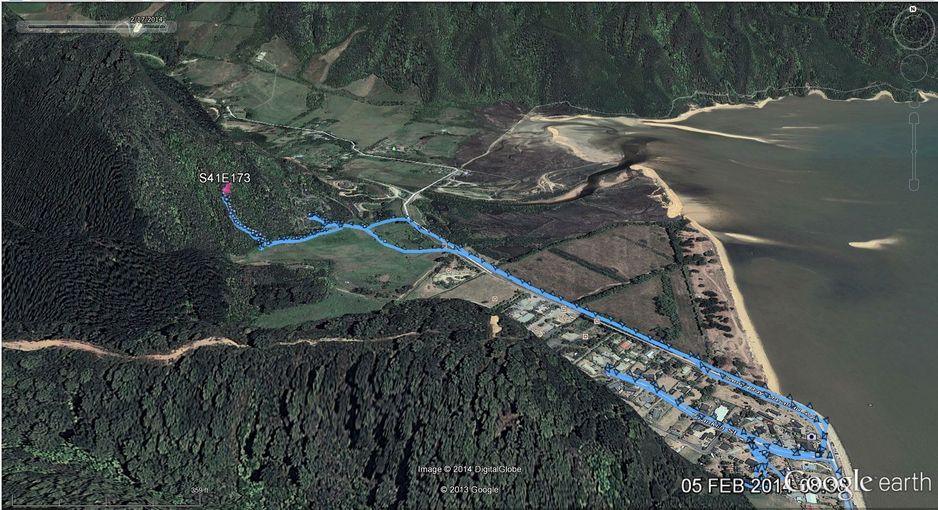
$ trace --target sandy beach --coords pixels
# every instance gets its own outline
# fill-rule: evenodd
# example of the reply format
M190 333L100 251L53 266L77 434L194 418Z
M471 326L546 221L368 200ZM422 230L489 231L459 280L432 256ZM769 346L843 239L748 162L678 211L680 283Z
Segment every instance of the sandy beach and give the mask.
M650 194L659 200L670 218L684 217L706 240L701 238L697 246L688 242L686 254L700 255L704 249L710 250L706 260L690 278L690 288L715 289L720 300L727 302L729 307L736 308L721 316L730 319L734 334L725 339L719 338L708 338L721 352L717 352L725 358L736 352L752 369L745 377L752 379L762 379L770 389L783 394L779 375L769 359L764 342L755 326L750 312L757 313L756 319L765 324L766 341L772 341L774 346L780 330L775 328L780 322L779 317L771 315L763 317L761 308L750 310L757 300L761 303L766 296L766 290L754 289L749 297L752 302L747 304L736 278L740 277L740 261L749 259L742 253L739 259L730 260L727 251L727 245L736 254L737 242L752 246L754 250L763 250L767 253L773 251L771 246L802 246L798 243L800 236L791 235L783 229L776 232L769 228L760 228L764 225L776 225L766 218L767 223L762 223L760 216L758 228L754 219L722 217L723 214L737 213L739 207L724 207L723 202L713 201L717 197L728 197L735 193L743 197L748 188L733 182L728 192L707 195L700 193L701 197L714 197L693 201L690 196L697 196L695 184L701 187L721 185L724 174L702 176L704 169L720 164L721 154L709 154L698 147L690 147L685 151L675 150L674 154L664 154L652 152L648 155L649 159L641 164L632 165L630 169L643 174L654 182L657 188ZM725 114L728 118L750 115L757 121L768 120L776 131L758 130L740 131L740 135L749 135L742 144L749 142L764 142L776 137L782 142L802 139L816 141L818 146L827 147L826 143L811 130L817 131L829 119L823 115L828 111L833 115L842 111L849 115L858 115L862 118L876 119L895 109L895 105L908 106L907 102L895 100L907 96L908 92L881 90L866 88L856 93L862 97L851 100L838 98L844 97L843 93L824 92L821 88L804 92L814 97L804 100L784 97L767 99L746 104L720 104L704 107L692 107L689 111L670 119L659 119L639 120L640 126L633 129L635 119L629 118L627 127L609 128L623 136L644 135L643 127L654 129L668 127L661 136L661 148L667 143L676 144L686 141L685 134L679 131L690 131L676 126L699 113L721 110L734 110ZM847 237L840 236L822 238L826 242L836 239L836 243L846 256L856 256L858 260L867 261L880 256L911 256L911 252L907 253L912 237L905 232L895 230L896 225L884 220L876 224L881 224L882 228L870 229L871 234L864 231L860 234ZM913 460L917 462L928 462L928 453L903 451L903 459L888 458L888 452L906 446L895 443L886 445L864 443L866 424L846 423L841 426L850 428L849 440L859 442L853 460L860 462L866 470L883 469L883 466L896 470L895 466L914 465ZM749 166L755 171L786 170L784 175L779 171L772 175L777 178L790 179L789 174L800 176L812 162L810 157L802 157L805 150L793 155L792 165L785 167L781 164L760 168L756 165L749 165L738 154L746 154L744 150L738 148L726 157L734 172L745 172ZM786 392L809 394L818 390L811 377L799 371L802 361L797 356L785 357L780 356L776 361L779 370L783 369L786 374ZM720 115L715 114L706 118L695 118L691 124L695 132L708 131L706 135L724 135L723 131L735 131L734 124L727 121ZM845 208L860 203L870 203L883 206L883 201L860 194L854 196L850 194L825 195L823 191L810 195L822 205L827 202L843 202ZM830 448L846 476L852 476L853 464L839 436L831 430L829 434ZM820 407L823 411L835 416L850 416L855 410L855 402L844 403L827 395L815 397L825 399ZM829 370L838 377L838 381L849 381L853 375L849 373L849 369L837 364L837 360L815 359L810 361L813 370ZM604 139L561 130L561 134L565 135L565 142L577 144L601 144ZM866 495L874 506L882 503L883 495L876 493L861 494L854 492L851 497L858 508L866 508ZM582 122L596 122L597 131L608 127L608 118L596 115L582 115L575 118ZM887 420L872 414L869 418L871 425L880 430L888 430ZM842 317L813 317L814 321L823 325L825 320L848 327ZM773 115L775 108L782 110L782 104L768 104L788 99L792 107L790 112L781 112L781 117ZM938 99L938 93L919 91L918 97L922 103ZM678 196L669 184L678 185L677 189L688 189L693 195ZM805 288L815 281L815 275L803 274ZM840 128L845 129L851 127L835 117L831 121ZM802 276L794 270L783 269L779 274ZM694 156L700 156L705 164L694 167ZM874 353L878 349L870 343L863 353ZM732 140L713 142L719 146L728 145ZM670 181L672 166L675 170L674 182ZM871 256L850 255L867 251ZM702 225L716 226L716 231L711 231ZM799 323L790 329L796 330L805 326ZM762 374L756 374L756 364L762 368ZM876 394L875 388L865 388L872 395ZM755 274L761 278L772 278L767 274ZM866 360L858 360L858 364L874 363ZM749 280L749 271L746 265L746 284ZM859 311L868 307L858 305L855 310ZM824 300L811 296L812 300L819 302ZM690 169L685 173L676 173L685 168ZM924 431L919 431L920 437L926 437ZM822 183L827 181L819 177L817 181ZM855 154L846 159L855 160ZM728 169L726 176L734 175ZM871 113L858 114L860 110ZM918 496L908 496L910 501ZM908 110L897 108L900 113ZM818 261L817 265L823 265L824 261ZM747 178L746 183L756 180ZM866 176L872 180L874 174ZM728 225L739 225L735 229ZM789 368L795 370L788 375ZM923 105L923 111L930 107ZM871 356L869 360L880 359ZM724 243L734 243L731 247ZM787 181L786 185L795 186ZM927 445L922 451L928 451ZM668 176L667 181L661 176ZM732 267L735 260L737 267ZM765 137L759 140L754 137Z
M643 123L650 127L659 127L683 130L684 131L723 137L727 138L745 140L766 144L775 144L776 142L768 139L710 130L701 129L668 122L661 122L647 121Z
M734 272L724 245L716 235L692 219L688 218L692 226L711 239L717 250L717 257L725 272L727 283L730 289L735 310L743 327L743 332L753 356L762 367L768 388L777 393L781 392L779 379L769 360L762 341L757 332L745 305L744 299L735 279Z
M845 476L853 477L853 467L844 447L835 431L834 427L830 426L828 430L828 438L832 451L836 457ZM863 492L858 490L853 490L851 493L853 502L857 508L862 509L867 508Z
M754 357L762 367L768 387L776 392L781 392L779 379L771 364L765 351L764 346L747 311L744 300L735 280L733 270L724 246L717 236L691 218L687 218L693 227L711 239L717 250L718 258L726 276L727 283L730 287L737 314L743 327L745 337ZM684 214L684 205L680 198L660 177L654 169L645 165L633 165L634 169L640 171L646 176L654 180L667 197L667 216L674 218ZM828 430L830 446L845 476L853 476L853 466L844 447L832 426ZM852 500L857 508L865 509L866 505L862 491L852 491ZM755 242L773 242L754 237Z
M713 213L695 204L694 211L688 211L680 198L649 164L645 163L631 166L637 171L652 179L662 192L662 203L667 209L667 216L673 218L685 216L693 226L712 241L723 269L740 324L754 359L760 364L764 372L768 386L775 391L780 391L779 379L768 358L762 342L747 310L744 299L735 280L733 268L720 237L748 243L775 244L773 240L757 238L748 235L735 233L720 233L719 237L701 225L698 221L704 221ZM772 102L781 100L788 96L778 96L747 103L720 103L704 107L692 107L687 111L670 119L623 119L626 124L633 125L637 122L648 126L669 127L693 131L697 129L676 125L698 114L719 110L760 109ZM582 141L563 135L554 128L550 128L553 142L572 150L576 148L582 158ZM897 241L892 238L852 242L850 246L861 249L883 249ZM863 101L896 100L889 90L881 90L867 98L851 98L844 101ZM805 94L830 100L822 88L812 88ZM774 143L770 140L721 133L711 133L765 143ZM607 117L590 115L566 116L563 120L602 119ZM938 98L935 92L918 91L923 101ZM591 153L587 159L594 160L602 159ZM545 121L559 119L544 117Z
M672 118L664 119L639 119L643 123L671 124L683 122L698 114L719 110L753 109L760 109L772 102L781 100L790 96L784 95L777 97L772 97L753 102L731 103L717 103L704 107L692 106L685 112ZM867 98L852 97L841 101L877 101L886 98L898 103L893 94L887 90L881 90L871 97ZM816 96L829 101L840 101L835 99L830 99L821 88L813 88L806 92L806 96ZM917 90L922 102L938 98L938 93L929 91Z
M678 123L686 120L700 113L704 113L717 110L738 109L745 109L754 108L758 109L762 108L767 104L773 101L779 101L781 97L777 98L768 98L752 103L716 103L710 106L703 107L691 106L689 110L673 118L665 119L640 119L644 123L650 122L661 123Z
M631 166L653 180L666 195L667 216L674 218L684 215L693 227L710 239L717 251L717 257L726 277L726 281L731 293L732 303L729 305L734 307L743 331L742 333L756 362L760 365L768 387L775 392L780 392L780 383L778 377L771 364L765 351L764 346L758 334L745 305L744 299L735 280L733 269L724 246L717 236L691 218L685 215L684 205L679 196L663 181L655 170L645 164Z

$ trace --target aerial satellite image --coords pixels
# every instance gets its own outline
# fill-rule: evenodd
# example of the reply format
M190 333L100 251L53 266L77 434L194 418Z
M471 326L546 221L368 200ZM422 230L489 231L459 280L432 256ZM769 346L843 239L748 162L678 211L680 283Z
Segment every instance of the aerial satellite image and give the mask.
M938 48L935 3L572 3L34 2L2 3L2 508L167 509L491 508L496 509L789 509L938 508L938 264Z

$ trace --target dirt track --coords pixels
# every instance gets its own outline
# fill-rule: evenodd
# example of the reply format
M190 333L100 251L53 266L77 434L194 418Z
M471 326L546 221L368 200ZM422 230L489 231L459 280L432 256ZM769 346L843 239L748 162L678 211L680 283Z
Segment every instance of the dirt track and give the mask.
M144 361L150 361L160 363L173 363L186 354L200 348L220 345L241 348L246 346L224 337L207 337L187 344L166 353L159 353L133 356L121 353L110 351L89 343L72 339L20 340L2 341L2 348L21 351L36 351L51 348L59 348L83 351L106 357L113 357L125 360Z

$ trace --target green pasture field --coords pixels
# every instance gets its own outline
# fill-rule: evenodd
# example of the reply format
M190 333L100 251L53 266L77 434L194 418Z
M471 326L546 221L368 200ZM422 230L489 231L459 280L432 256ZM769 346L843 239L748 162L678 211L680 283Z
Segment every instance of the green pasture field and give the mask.
M378 294L394 294L397 289L411 285L434 266L434 259L439 255L407 255L398 253L382 246L369 236L360 232L346 231L315 239L304 243L276 246L248 254L246 258L246 262L266 261L274 263L298 263L325 260L331 262L337 287L349 290L354 289L374 292Z
M410 225L403 223L392 223L375 228L375 232L386 241L392 243L403 248L417 249L428 248L441 248L441 244L416 231Z
M362 313L380 309L387 301L341 291L332 288L326 298L319 302L306 304L280 309L258 316L253 324L257 327L268 328L277 328L310 321L356 313Z

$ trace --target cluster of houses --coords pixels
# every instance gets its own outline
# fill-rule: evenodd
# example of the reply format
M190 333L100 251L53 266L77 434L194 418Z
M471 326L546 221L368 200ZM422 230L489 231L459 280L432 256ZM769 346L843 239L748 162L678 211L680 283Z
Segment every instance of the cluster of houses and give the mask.
M671 447L689 459L703 465L714 475L729 477L750 477L765 466L761 466L742 439L718 429L720 424L728 424L791 449L815 451L820 443L811 424L794 413L709 378L694 366L658 348L580 317L572 310L537 296L527 296L513 303L504 313L521 323L591 377L606 385L638 412L640 416L665 438ZM694 419L649 391L606 374L608 368L646 380L659 390L694 407L707 419ZM818 469L820 464L807 461L790 461L773 456L770 461L775 471L782 472L795 469L807 472ZM818 504L818 496L811 494L791 494L792 498L806 505Z

